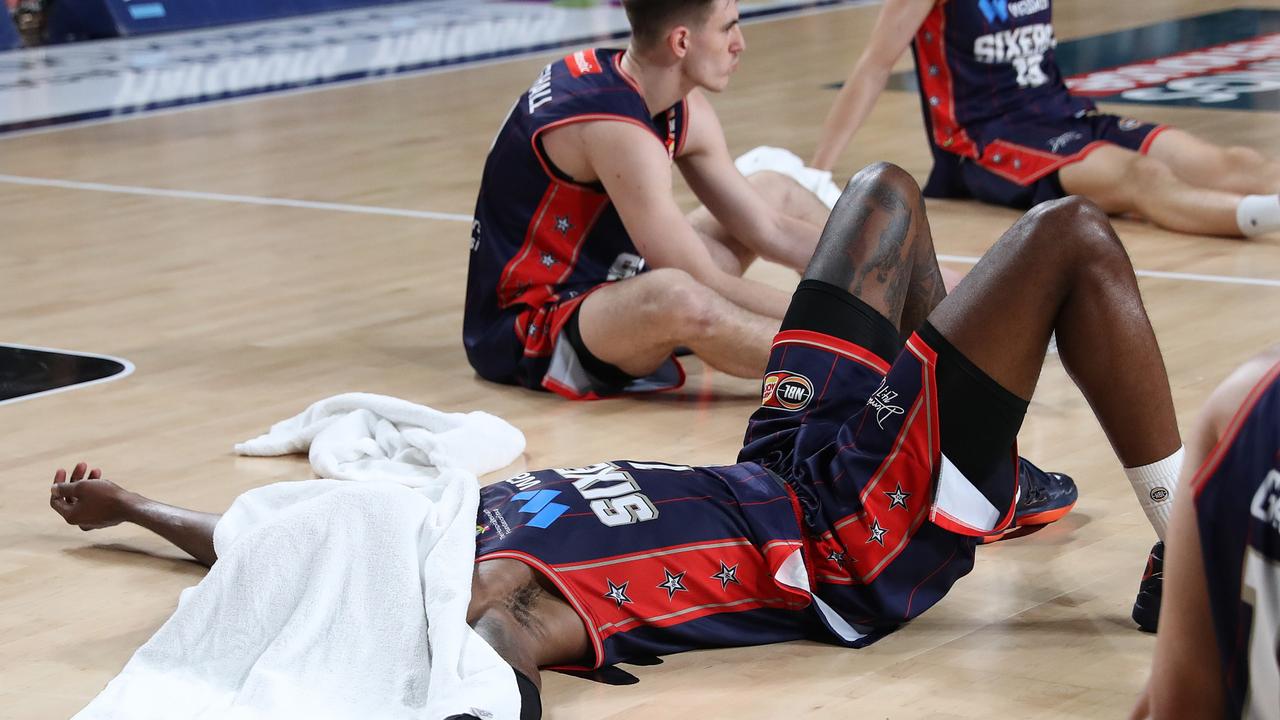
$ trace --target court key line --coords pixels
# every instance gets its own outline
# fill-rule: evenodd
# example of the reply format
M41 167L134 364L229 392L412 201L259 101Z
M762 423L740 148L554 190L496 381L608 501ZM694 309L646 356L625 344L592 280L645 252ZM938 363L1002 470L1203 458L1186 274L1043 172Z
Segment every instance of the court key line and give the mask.
M459 222L473 222L473 215L413 210L361 205L218 193L164 189L90 182L40 178L0 174L0 182L19 185L104 192L133 195L285 207ZM1280 279L1259 278L1148 270L1134 270L1141 277L1236 285L1248 285L1280 288ZM939 261L975 264L980 258L971 256L939 254Z

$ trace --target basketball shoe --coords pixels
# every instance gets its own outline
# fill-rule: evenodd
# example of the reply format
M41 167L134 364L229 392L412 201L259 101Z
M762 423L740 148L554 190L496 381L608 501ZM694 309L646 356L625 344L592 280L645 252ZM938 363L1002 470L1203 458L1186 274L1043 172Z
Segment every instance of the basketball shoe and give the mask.
M983 537L981 542L985 544L1032 532L1062 518L1071 511L1078 499L1078 491L1072 478L1066 474L1044 471L1020 456L1018 473L1019 493L1013 521L1002 531Z
M1151 551L1141 580L1137 597L1132 612L1132 618L1142 631L1152 633L1157 631L1162 592L1164 542L1157 542Z

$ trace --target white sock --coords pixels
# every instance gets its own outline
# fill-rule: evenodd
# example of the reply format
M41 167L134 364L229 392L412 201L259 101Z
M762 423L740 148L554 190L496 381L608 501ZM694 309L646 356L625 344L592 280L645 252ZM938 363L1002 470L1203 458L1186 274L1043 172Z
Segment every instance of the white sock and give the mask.
M1236 213L1238 226L1243 235L1247 237L1253 237L1273 232L1280 231L1280 195L1248 195L1243 198L1237 207Z
M1157 462L1124 470L1147 517L1162 542L1165 538L1167 529L1186 448L1180 447L1175 453Z

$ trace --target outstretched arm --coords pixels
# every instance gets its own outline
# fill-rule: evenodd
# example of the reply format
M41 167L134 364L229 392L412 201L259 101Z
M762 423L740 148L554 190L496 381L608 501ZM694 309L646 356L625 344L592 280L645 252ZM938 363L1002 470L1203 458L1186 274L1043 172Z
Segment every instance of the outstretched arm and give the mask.
M210 567L217 559L213 542L213 531L221 515L194 511L157 502L125 490L111 481L102 479L100 469L90 469L81 461L68 476L66 469L57 469L50 490L50 506L70 524L76 525L85 531L110 527L125 522L130 522L154 532L189 554L201 564Z
M870 43L863 52L840 91L824 123L819 142L810 166L823 170L831 170L839 156L866 118L885 86L892 68L907 47L934 5L936 0L886 0L873 29Z

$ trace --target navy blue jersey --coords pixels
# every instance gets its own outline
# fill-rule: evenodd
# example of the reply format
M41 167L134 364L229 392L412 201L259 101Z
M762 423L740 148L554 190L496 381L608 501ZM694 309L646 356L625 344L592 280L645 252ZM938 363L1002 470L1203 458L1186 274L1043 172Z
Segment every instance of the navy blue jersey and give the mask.
M1227 718L1280 718L1280 602L1280 364L1276 365L1252 393L1193 482L1197 515L1211 609L1223 667Z
M539 387L557 336L576 300L603 283L632 276L644 269L644 262L600 183L578 184L553 165L542 148L541 133L573 123L605 120L635 123L652 132L673 158L680 151L686 135L686 101L651 116L635 82L620 68L621 50L586 49L547 65L530 88L518 99L495 140L485 163L475 214L464 317L464 342L469 360L483 378Z
M477 525L477 562L501 558L522 561L552 581L583 620L593 647L592 667L697 648L751 645L803 638L811 619L802 611L809 605L800 531L793 500L782 482L755 463L709 468L615 460L583 467L528 472L482 489Z
M926 125L933 145L950 153L976 158L982 153L974 130L987 124L1052 123L1065 118L1078 117L1095 109L1091 100L1070 95L1054 57L1055 38L1052 22L1052 0L939 0L916 34L913 45Z

